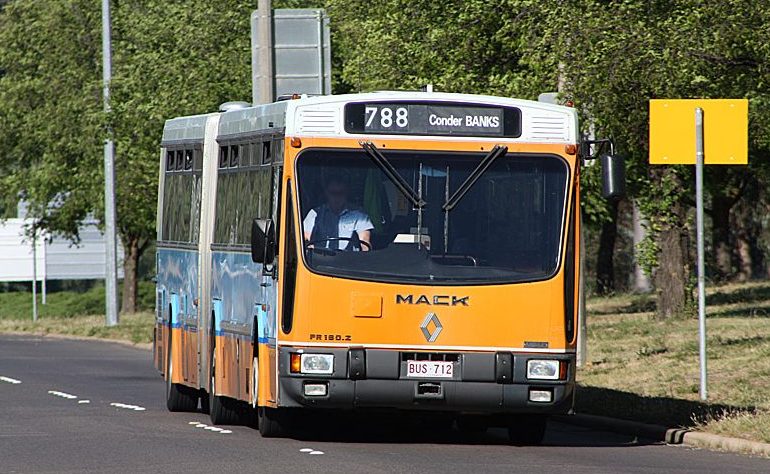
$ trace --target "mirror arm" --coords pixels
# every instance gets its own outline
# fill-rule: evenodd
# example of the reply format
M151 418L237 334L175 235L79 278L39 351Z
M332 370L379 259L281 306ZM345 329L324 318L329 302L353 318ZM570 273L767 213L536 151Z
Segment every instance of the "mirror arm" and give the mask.
M615 147L613 139L599 139L597 140L583 140L581 143L580 152L583 163L598 158L601 152L604 147L609 147L609 155L615 155ZM591 154L589 155L591 146L597 146L596 150Z

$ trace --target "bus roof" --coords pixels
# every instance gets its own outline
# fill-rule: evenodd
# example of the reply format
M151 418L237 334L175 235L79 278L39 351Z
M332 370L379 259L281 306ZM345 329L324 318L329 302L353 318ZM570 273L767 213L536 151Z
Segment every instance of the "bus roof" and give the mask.
M470 105L513 107L521 110L522 128L520 137L504 140L537 143L575 143L579 141L577 111L573 108L528 100L482 95L448 93L384 91L354 94L315 96L303 96L299 99L282 101L239 109L221 113L218 138L235 138L259 132L284 129L286 135L329 137L356 136L345 131L344 123L344 105L351 102L396 102L401 101L424 102L452 102ZM213 114L195 115L167 120L163 134L163 144L187 141L203 141L206 119ZM443 139L474 139L467 137L440 137ZM489 141L489 136L477 138ZM388 135L393 139L399 135Z
M162 138L162 145L169 145L185 143L203 142L205 134L205 128L208 117L215 114L203 114L193 116L181 117L170 119L165 122Z

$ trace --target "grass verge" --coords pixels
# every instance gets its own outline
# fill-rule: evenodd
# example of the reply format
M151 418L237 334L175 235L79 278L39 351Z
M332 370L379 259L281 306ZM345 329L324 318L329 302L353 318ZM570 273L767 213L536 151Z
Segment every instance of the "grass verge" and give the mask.
M40 318L37 323L30 320L10 319L0 319L0 333L8 333L19 332L45 335L49 334L122 340L134 343L147 343L152 342L152 332L155 319L153 313L143 312L133 314L121 315L119 325L112 327L105 326L105 315L77 316L69 318Z
M38 294L38 322L32 322L32 297L30 292L8 292L0 293L0 332L19 332L41 334L50 334L123 340L135 343L146 343L152 341L152 331L155 317L151 311L154 305L154 285L149 282L142 282L139 286L139 304L141 311L135 314L121 314L119 325L106 328L104 314L104 286L96 286L84 292L62 291L48 294L46 304L42 305L42 298Z
M707 333L709 387L709 403L699 401L698 323L696 318L661 320L653 318L654 304L650 296L622 296L588 301L588 363L578 374L579 387L577 403L578 412L615 417L670 426L696 427L703 431L770 443L770 306L770 282L755 282L746 284L725 286L712 289L708 294Z

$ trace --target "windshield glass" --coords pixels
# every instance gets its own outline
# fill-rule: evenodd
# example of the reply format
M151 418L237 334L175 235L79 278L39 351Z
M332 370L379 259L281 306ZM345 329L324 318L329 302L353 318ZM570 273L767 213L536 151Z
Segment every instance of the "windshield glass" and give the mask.
M360 279L394 282L420 282L429 284L494 283L541 280L552 276L558 267L568 173L566 161L554 155L506 154L495 160L450 211L441 208L480 163L486 153L380 151L426 204L418 208L363 150L305 150L298 159L297 167L305 261L312 270L320 273Z

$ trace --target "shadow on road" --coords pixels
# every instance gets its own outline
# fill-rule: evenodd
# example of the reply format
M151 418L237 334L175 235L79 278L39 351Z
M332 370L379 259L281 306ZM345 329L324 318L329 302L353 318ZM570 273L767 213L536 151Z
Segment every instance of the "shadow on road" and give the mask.
M672 427L691 427L700 422L722 417L728 414L735 414L744 412L754 413L757 408L750 406L735 406L720 404L709 404L693 401L667 397L645 397L637 394L604 388L579 385L577 390L576 401L576 411L579 413L605 416Z
M436 418L424 419L408 413L392 413L322 412L302 413L302 418L293 420L289 438L305 441L346 443L421 444L490 445L509 446L506 429L494 427L485 432L475 433L462 432L448 419ZM548 446L581 447L628 447L655 444L654 441L638 439L634 437L590 430L586 428L550 421L544 444Z

